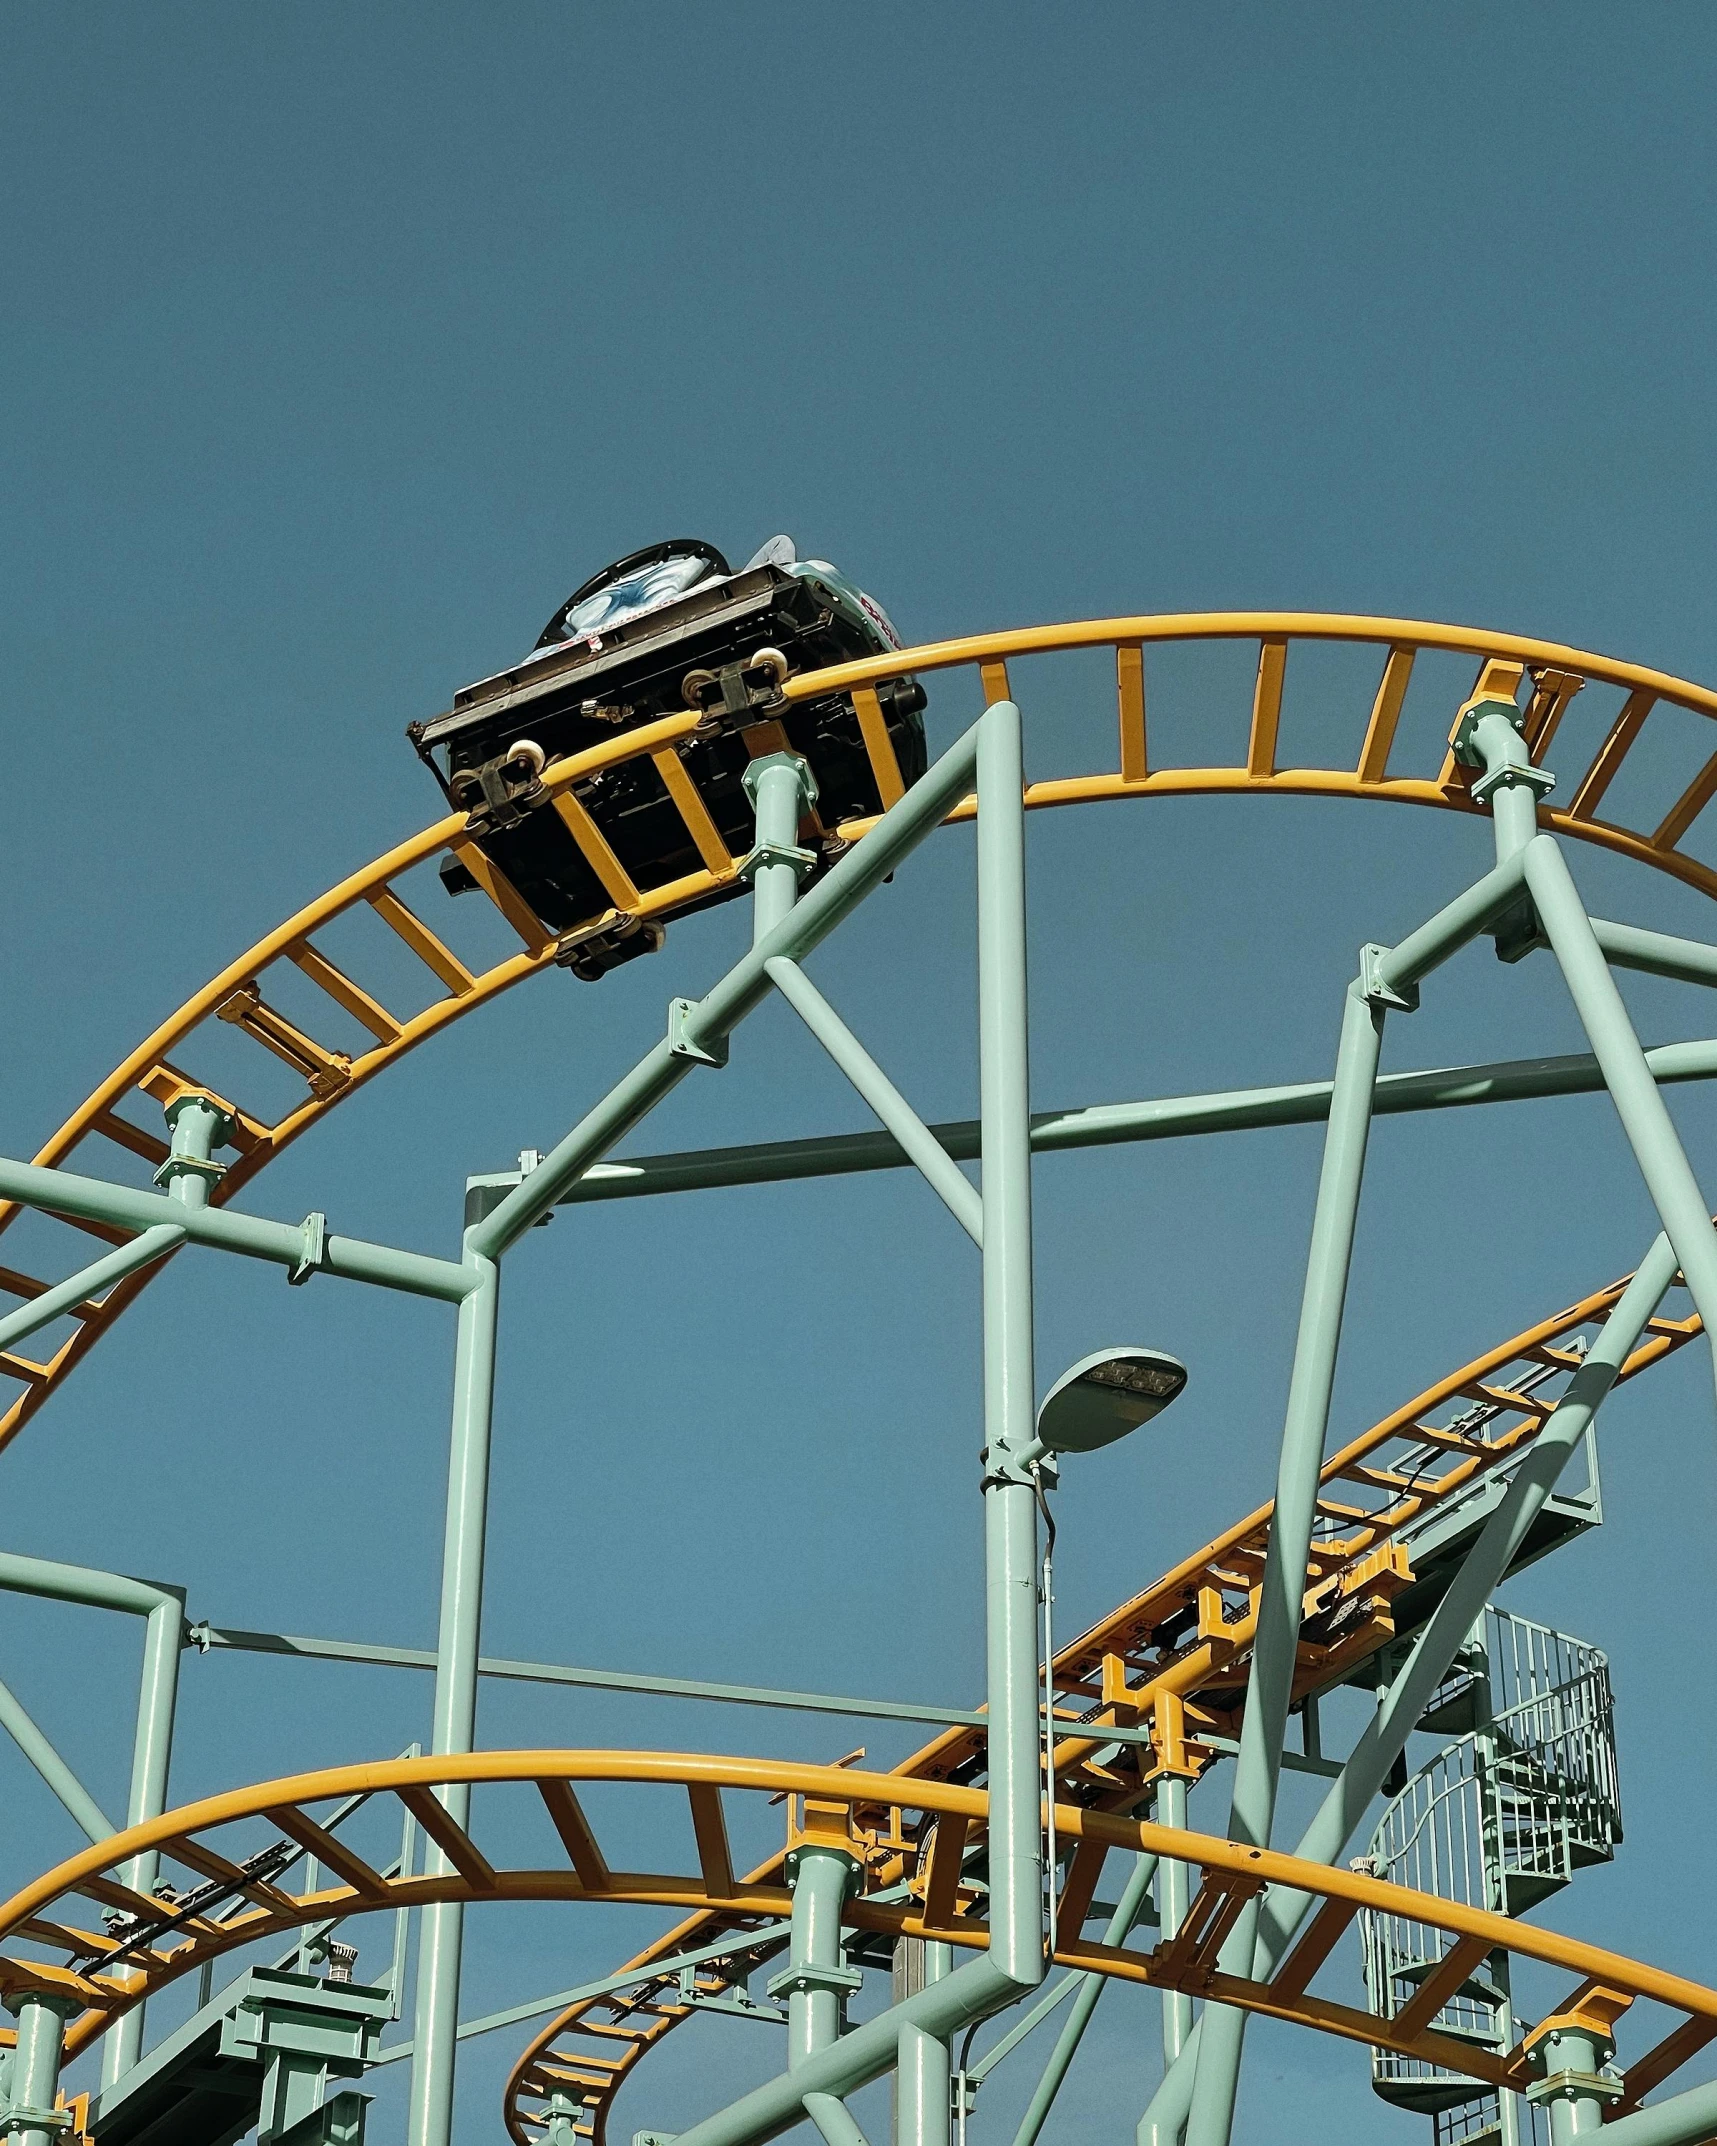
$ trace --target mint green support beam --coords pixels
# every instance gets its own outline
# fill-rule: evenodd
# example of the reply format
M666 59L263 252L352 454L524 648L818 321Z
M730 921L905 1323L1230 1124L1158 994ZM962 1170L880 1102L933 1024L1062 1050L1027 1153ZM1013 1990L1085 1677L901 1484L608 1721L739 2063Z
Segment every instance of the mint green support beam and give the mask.
M1305 1860L1331 1865L1343 1853L1484 1606L1513 1563L1569 1458L1580 1445L1678 1268L1668 1239L1660 1236L1651 1247L1465 1560L1293 1853ZM1138 2127L1139 2146L1172 2146L1188 2120L1198 2050L1211 2020L1227 2014L1211 2007L1195 2026L1180 2057L1169 2067ZM1268 1895L1252 1960L1252 1975L1266 1976L1286 1953L1313 1897L1291 1890Z
M1706 944L1595 918L1591 920L1594 935L1610 966L1626 968L1668 979L1709 987L1717 984L1717 949Z
M1561 852L1553 837L1539 836L1524 852L1528 887L1637 1162L1708 1334L1717 1333L1717 1237L1708 1207L1645 1060L1626 1009Z
M140 1616L146 1621L127 1823L131 1827L158 1816L165 1809L180 1656L184 1641L183 1600L177 1592L133 1578L0 1551L0 1588ZM121 2016L104 2039L103 2085L110 2087L141 2053L145 2010L140 2004ZM122 1883L148 1894L159 1876L159 1855L152 1851L131 1860L120 1873Z
M1269 1845L1302 1616L1302 1598L1338 1352L1384 1019L1355 982L1346 993L1340 1044L1296 1341L1228 1831L1231 1838L1246 1845ZM1244 2014L1213 2003L1205 2009L1187 2146L1228 2146L1244 2032ZM1221 1954L1226 1971L1246 1973L1253 1956L1259 1914L1255 1900L1243 1911Z
M109 1837L117 1830L73 1771L6 1684L0 1682L0 1724L93 1845Z
M0 1157L0 1198L41 1211L143 1232L165 1226L177 1227L193 1243L305 1271L314 1270L457 1303L472 1285L468 1271L449 1261L329 1234L318 1248L312 1225L287 1225L223 1209L189 1206L184 1200Z
M62 2054L65 2024L81 2007L77 2000L43 1992L31 1992L8 1998L7 2003L18 2017L17 2040L10 2073L10 2089L3 2124L14 2146L56 2146L65 2120L54 2112Z
M766 1985L771 1998L787 1998L788 2070L798 2070L820 2051L833 2046L842 2032L846 1998L862 1986L863 1972L845 1965L841 1910L862 1872L855 1857L843 1850L802 1843L787 1859L792 1898L788 1964Z
M800 2121L810 2094L844 2097L897 2066L904 2027L943 2039L1033 1992L1044 1973L1043 1872L1037 1730L1036 1505L1031 1481L1018 1458L1034 1437L1030 1176L1024 887L1024 802L1019 710L1012 702L993 703L955 754L978 740L979 977L984 1206L984 1344L986 1647L988 1706L990 1945L988 1952L852 2030L839 2041L680 2134L677 2146L744 2146L777 2136ZM925 832L946 808L925 787L950 766L945 757L748 958L800 955L809 945L785 944L821 901L812 943L859 897L841 875L860 863L875 881L893 867L887 851L872 851L887 820L924 795ZM702 1005L713 1032L749 989L742 964ZM586 1155L565 1173L569 1184L594 1157ZM958 785L951 779L943 794L951 804Z
M171 1223L158 1225L30 1301L0 1321L0 1350L7 1350L126 1276L166 1256L186 1240L183 1225Z
M909 1167L916 1161L890 1133L841 1134L671 1154L637 1156L598 1163L559 1197L562 1205ZM1333 1084L1319 1081L1033 1114L1030 1139L1034 1153L1058 1153L1091 1147L1324 1122L1327 1117ZM1375 1088L1374 1117L1601 1092L1605 1084L1595 1056L1581 1053L1381 1075ZM1660 1086L1717 1078L1717 1041L1689 1041L1652 1047L1645 1052L1648 1068ZM953 1161L976 1160L980 1150L978 1120L933 1123L926 1130ZM520 1181L515 1171L473 1181L508 1188Z
M1382 951L1376 963L1377 980L1392 992L1405 993L1486 930L1520 898L1524 870L1518 855L1501 863L1392 948Z
M1710 2138L1717 2129L1717 2080L1696 2086L1664 2102L1615 2119L1602 2126L1603 2146L1693 2146Z
M473 1247L476 1229L466 1230L466 1257L473 1285L460 1302L456 1346L432 1749L435 1756L467 1753L474 1747L500 1268ZM463 1927L463 1904L443 1901L422 1909L418 1958L414 2053L407 2135L409 2146L448 2146L451 2141ZM469 1824L470 1784L447 1784L434 1792L461 1826ZM425 1875L442 1875L452 1868L438 1845L428 1843Z
M1166 1858L1159 1868L1157 1886L1159 1941L1166 1943L1178 1933L1190 1903L1190 1867L1184 1862ZM1192 2031L1192 2000L1185 1992L1166 1988L1161 1993L1161 2022L1164 2068L1178 2059ZM1185 1777L1167 1773L1157 1782L1156 1823L1185 1831L1188 1823L1188 1785Z
M798 961L808 955L935 829L969 787L981 723L966 733L784 917L772 927L704 998L684 1008L675 1032L653 1048L514 1190L477 1225L470 1241L477 1252L496 1258L559 1201L560 1197L656 1106L696 1064L721 1060L730 1031L771 992L766 963L777 955Z
M868 2146L864 2134L841 2100L827 2093L813 2092L804 2096L804 2108L827 2146Z
M807 808L816 800L817 786L807 762L793 753L775 753L752 761L745 770L743 786L754 807L755 847L747 864L753 887L753 942L759 945L794 907L801 877L815 865L812 853L797 846L800 823Z
M1551 2031L1533 2054L1545 2074L1537 2087L1529 2090L1529 2100L1548 2109L1552 2146L1575 2146L1579 2139L1595 2139L1603 2127L1605 2107L1622 2092L1619 2080L1601 2075L1615 2050L1608 2038L1567 2027Z
M909 2023L902 2025L899 2038L894 2109L894 2146L948 2146L950 2127L951 2054L948 2040ZM934 1941L922 1941L918 1956L922 1966L921 1986L929 1986L946 1978L953 1969L953 1947Z
M983 1230L981 1197L931 1132L798 965L782 957L767 963L767 974L914 1166L920 1171L973 1241L982 1248Z

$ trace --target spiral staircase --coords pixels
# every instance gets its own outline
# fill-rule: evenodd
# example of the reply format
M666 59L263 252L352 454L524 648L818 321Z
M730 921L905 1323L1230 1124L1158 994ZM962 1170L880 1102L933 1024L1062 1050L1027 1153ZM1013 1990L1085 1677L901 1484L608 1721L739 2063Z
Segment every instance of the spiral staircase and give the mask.
M1368 1866L1376 1876L1493 1913L1519 1916L1565 1888L1581 1868L1611 1860L1622 1836L1611 1689L1606 1657L1593 1646L1492 1606L1485 1611L1419 1727L1453 1739L1410 1779L1387 1807L1371 1841ZM1451 1991L1446 1970L1457 1940L1406 1917L1367 1915L1362 1920L1364 1970L1370 2008L1379 2019L1399 2020L1441 1997L1423 2023L1455 2039L1506 2053L1520 2034L1506 1956L1495 1952L1476 1962ZM1539 2111L1512 2094L1474 2091L1473 2079L1379 2048L1373 2054L1373 2087L1382 2099L1432 2116L1434 2146L1535 2146L1545 2136Z

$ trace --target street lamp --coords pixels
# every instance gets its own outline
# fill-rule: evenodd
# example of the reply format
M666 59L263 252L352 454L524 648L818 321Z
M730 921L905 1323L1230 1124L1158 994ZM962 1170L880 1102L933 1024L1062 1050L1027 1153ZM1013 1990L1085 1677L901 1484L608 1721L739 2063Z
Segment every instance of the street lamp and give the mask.
M1037 1441L1044 1451L1057 1454L1095 1450L1112 1443L1156 1416L1178 1396L1187 1383L1187 1368L1166 1352L1138 1346L1101 1349L1070 1367L1052 1387L1037 1412Z
M1055 1812L1055 1742L1053 1622L1053 1565L1055 1526L1044 1491L1055 1482L1055 1459L1062 1454L1093 1451L1109 1445L1160 1414L1184 1389L1188 1376L1185 1366L1168 1353L1138 1345L1098 1350L1073 1365L1053 1385L1038 1410L1033 1451L1028 1449L1046 1532L1040 1591L1043 1629L1043 1700L1044 1772L1047 1821L1046 1866L1049 1928L1052 1938L1056 1926L1058 1881ZM1047 1459L1047 1470L1035 1463Z

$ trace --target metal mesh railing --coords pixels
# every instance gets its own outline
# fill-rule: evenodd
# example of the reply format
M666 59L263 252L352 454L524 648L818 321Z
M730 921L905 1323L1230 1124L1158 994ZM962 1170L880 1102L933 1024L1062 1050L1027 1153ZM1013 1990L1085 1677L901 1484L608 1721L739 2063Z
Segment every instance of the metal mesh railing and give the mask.
M1495 1912L1517 1914L1567 1884L1578 1867L1609 1858L1622 1834L1608 1664L1601 1652L1563 1633L1492 1608L1428 1710L1432 1718L1469 1712L1474 1724L1417 1773L1385 1811L1370 1844L1376 1874L1435 1896ZM1435 2117L1435 2146L1473 2146L1502 2132L1497 2096L1477 2090L1472 2078L1387 2050L1373 2051L1373 2085L1383 2097ZM1360 1922L1369 2007L1379 2018L1392 2019L1405 2009L1454 1943L1447 1934L1408 1917L1363 1915ZM1496 2050L1511 2045L1515 2026L1505 1961L1483 1962L1428 2023L1440 2033ZM1529 2136L1524 2104L1515 2103L1521 2136Z

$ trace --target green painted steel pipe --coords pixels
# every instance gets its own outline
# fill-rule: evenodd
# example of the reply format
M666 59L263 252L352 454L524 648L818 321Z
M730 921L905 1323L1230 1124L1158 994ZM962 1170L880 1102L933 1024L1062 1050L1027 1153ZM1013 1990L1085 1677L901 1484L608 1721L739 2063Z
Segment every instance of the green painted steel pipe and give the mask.
M474 1747L499 1287L498 1264L471 1249L476 1230L466 1231L467 1258L475 1284L460 1302L456 1346L432 1749L437 1756L470 1751ZM451 2146L464 1908L456 1901L425 1905L420 1926L413 2066L407 2136L411 2146ZM448 1784L435 1792L458 1824L469 1823L470 1784ZM427 1848L426 1875L442 1874L453 1867L433 1841Z
M950 2126L951 2055L949 2042L909 2023L901 2026L897 2057L894 2109L894 2146L948 2146ZM952 1972L953 1947L933 1941L923 1941L919 1955L923 1967L922 1987L944 1980Z
M810 855L798 850L799 827L804 811L816 797L816 784L806 761L793 753L774 753L749 763L742 782L754 808L757 863L752 881L753 944L760 943L795 905L801 869L810 867Z
M1514 859L1538 833L1538 794L1551 788L1554 778L1534 765L1523 735L1521 711L1499 699L1478 715L1470 740L1490 781L1489 801L1498 860Z
M987 1685L991 1723L988 1742L988 1867L991 1892L991 1958L1023 1993L1038 1986L1045 1972L1045 1947L1037 1701L1037 1505L1033 1482L1017 1458L1036 1444L1023 768L1020 718L1012 702L999 702L982 718L978 776L978 938L982 1173Z
M0 1724L93 1844L109 1837L118 1831L8 1686L0 1682Z
M1093 1972L1080 1977L1072 2011L1064 2026L1015 2135L1014 2146L1034 2146L1068 2072L1109 1978ZM1101 1941L1110 1947L1124 1944L1143 1908L1158 1864L1154 1856L1139 1854Z
M987 1465L984 1481L988 1706L990 1948L985 1954L852 2030L836 2043L679 2134L678 2146L750 2146L793 2127L813 2092L844 2097L896 2066L904 2027L943 2040L1038 1988L1043 1976L1043 1878L1037 1736L1036 1507L1030 1480L1007 1473L1033 1436L1030 1160L1025 974L1024 803L1019 710L999 701L975 725L978 778L980 1080L986 1225L984 1253L984 1395ZM768 956L800 950L780 943L855 860L879 879L888 867L886 854L872 854L881 823L764 943ZM940 809L925 804L923 832L936 824ZM892 810L898 812L925 790L928 776Z
M1613 2052L1613 2044L1592 2034L1566 2027L1550 2031L1538 2052L1548 2081L1560 2077L1559 2090L1544 2095L1540 2104L1548 2106L1551 2146L1573 2146L1580 2138L1595 2138L1603 2127L1604 2110L1615 2094L1613 2084L1607 2094L1598 2082L1599 2070Z
M1390 990L1405 991L1478 936L1519 899L1524 871L1519 857L1501 863L1377 960L1377 976Z
M775 955L800 960L822 942L942 820L969 786L981 723L965 734L786 915L685 1015L681 1042L718 1058L729 1033L771 990L765 964ZM498 1257L557 1203L562 1194L662 1100L698 1061L663 1039L565 1137L541 1164L477 1225L470 1241L483 1256Z
M18 2019L17 2037L10 2074L10 2099L12 2122L8 2129L13 2146L56 2146L65 2120L54 2113L60 2071L65 2023L82 2007L76 1999L33 1990L6 2000Z
M179 1227L191 1242L292 1268L304 1264L307 1247L306 1229L218 1208L195 1209L176 1198L0 1157L0 1198L37 1210L144 1232L165 1225ZM466 1270L446 1260L329 1234L318 1271L454 1303L472 1286Z
M1184 1862L1166 1859L1160 1866L1157 1893L1160 1941L1166 1942L1179 1932L1190 1903L1190 1867ZM1192 2028L1192 2000L1185 1992L1166 1988L1161 1992L1161 2025L1164 2068L1181 2054ZM1157 1783L1156 1816L1158 1823L1185 1831L1188 1821L1186 1780L1182 1776L1166 1774Z
M167 1255L186 1240L183 1224L159 1224L27 1303L0 1322L0 1350L7 1350L106 1288Z
M1693 2146L1717 2133L1717 2080L1691 2088L1664 2102L1612 2120L1601 2127L1604 2146Z
M1661 1221L1675 1249L1689 1290L1710 1335L1717 1332L1717 1239L1709 1210L1645 1060L1625 1007L1559 847L1553 838L1541 835L1524 851L1528 886Z
M828 2146L868 2146L864 2134L842 2100L826 2093L812 2092L805 2095L803 2104L805 2111Z
M833 2046L841 2034L844 2014L844 1984L849 1974L843 1956L842 1907L861 1872L856 1859L844 1850L805 1845L793 1852L792 1863L792 1902L788 1966L768 1985L771 1996L787 1995L788 2067L794 2071L820 2050Z
M129 1577L8 1552L0 1552L0 1588L144 1617L145 1634L126 1824L137 1825L159 1815L166 1807L179 1663L185 1635L183 1599L179 1592ZM110 2087L141 2053L145 2010L140 2004L121 2016L104 2039L103 2084ZM159 1877L160 1855L153 1851L129 1861L120 1874L123 1882L139 1892L149 1892Z
M779 957L765 965L768 976L883 1125L904 1155L920 1172L980 1249L984 1238L982 1198L934 1135L798 965Z
M1593 934L1608 963L1670 980L1705 986L1717 985L1717 948L1699 942L1595 918L1591 919Z
M166 1807L180 1661L184 1642L183 1602L172 1594L149 1611L146 1621L132 1772L127 1808L127 1824L135 1826L159 1815ZM141 2058L145 2023L144 2007L140 2004L121 2016L105 2040L104 2087L112 2084ZM160 1857L153 1851L132 1860L121 1873L122 1881L142 1893L151 1893L160 1874Z
M909 1167L914 1161L890 1133L849 1133L600 1162L560 1196L560 1205ZM1333 1083L1318 1081L1033 1114L1030 1142L1035 1153L1057 1153L1090 1147L1324 1122ZM1605 1084L1595 1056L1582 1053L1381 1075L1376 1086L1373 1116L1405 1114L1601 1092ZM1655 1080L1664 1085L1717 1077L1717 1042L1698 1040L1651 1047L1645 1058ZM977 1159L981 1143L977 1119L934 1123L928 1133L955 1162ZM510 1188L520 1180L512 1171L472 1182Z
M1231 1838L1248 1845L1269 1845L1302 1616L1302 1598L1338 1353L1384 1020L1355 983L1348 988L1289 1391L1228 1830ZM1246 2017L1233 2007L1206 2007L1187 2146L1228 2146ZM1228 1971L1245 1973L1253 1957L1258 1913L1256 1900L1243 1911L1220 1956Z
M1678 1268L1667 1237L1658 1237L1610 1314L1596 1341L1472 1547L1294 1852L1302 1859L1331 1865L1343 1852L1485 1605L1518 1554L1568 1460L1579 1446ZM1206 2013L1160 2084L1138 2127L1139 2146L1174 2146L1190 2110L1197 2049L1213 2012ZM1267 1975L1287 1950L1314 1896L1286 1889L1267 1896L1251 1967L1254 1975Z

